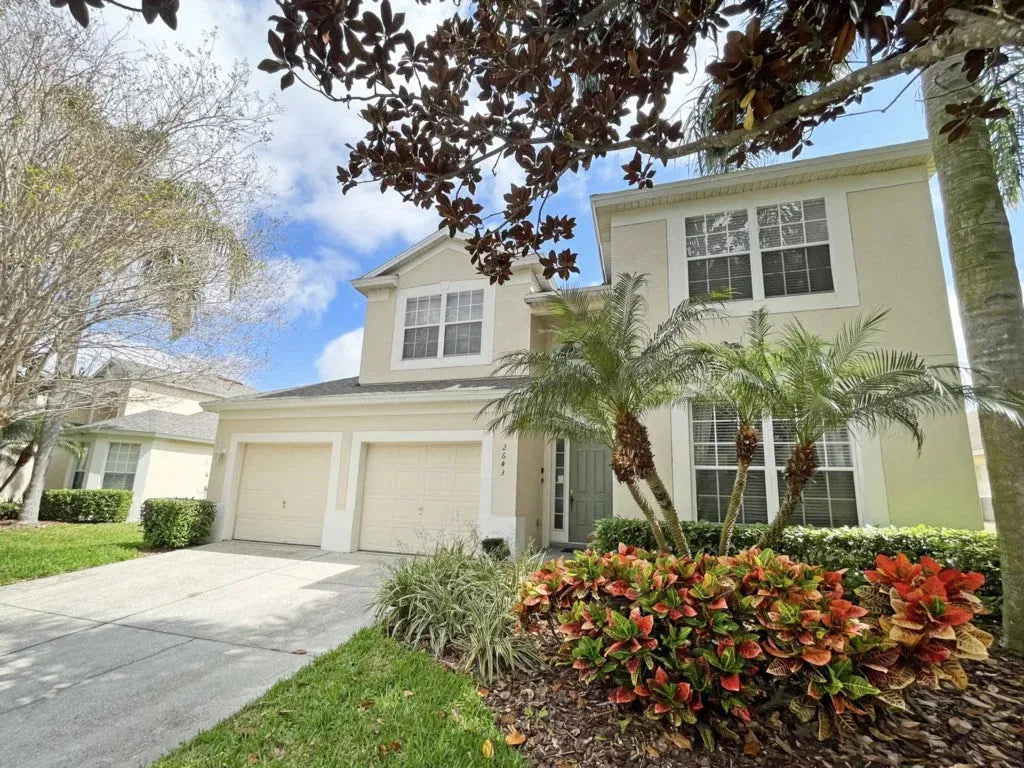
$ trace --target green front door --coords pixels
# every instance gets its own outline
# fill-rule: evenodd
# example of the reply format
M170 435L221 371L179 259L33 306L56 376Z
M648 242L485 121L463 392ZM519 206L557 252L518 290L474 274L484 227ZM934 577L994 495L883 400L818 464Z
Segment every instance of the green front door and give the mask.
M594 529L597 519L612 516L612 476L610 463L611 459L610 449L600 444L582 444L572 443L570 453L570 473L569 540L573 542L585 542Z

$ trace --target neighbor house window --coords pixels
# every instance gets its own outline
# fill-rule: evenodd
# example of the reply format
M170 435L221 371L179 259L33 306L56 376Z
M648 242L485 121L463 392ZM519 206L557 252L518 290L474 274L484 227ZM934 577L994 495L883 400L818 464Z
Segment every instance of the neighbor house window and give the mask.
M118 489L133 490L134 483L140 451L140 444L132 443L115 443L109 445L103 478L102 487L106 489Z
M557 530L565 530L566 466L566 441L558 438L555 442L554 512L553 517L553 528Z
M828 229L824 199L819 198L757 207L758 237L761 256L765 296L769 297L826 292L834 290L831 266Z
M74 469L72 474L70 487L73 489L80 489L85 488L92 443L86 443L81 445L81 453L75 460Z
M443 293L406 299L402 360L437 358L440 352L443 357L479 354L481 350L484 302L484 290L474 290Z
M737 461L735 444L738 421L734 410L721 406L694 404L692 414L693 445L695 470L697 518L701 520L723 522L727 510L737 471ZM763 444L758 449L750 468L739 517L741 523L766 522L768 518Z
M744 209L697 216L687 217L685 223L689 289L689 295L693 296L723 289L730 289L732 299L752 298L750 238L747 226L748 212Z
M767 298L834 291L828 223L824 198L814 198L685 217L685 241L689 295L694 296L721 289L730 289L732 299ZM752 258L761 264L761 278L758 282L751 269Z
M735 443L737 424L735 412L729 408L694 403L691 408L696 515L699 520L722 522L727 510L737 470ZM859 524L852 441L848 430L829 431L815 446L820 467L804 490L801 504L793 511L792 524L833 527ZM793 449L795 438L791 423L783 420L767 420L758 426L761 436L761 442L750 468L739 519L743 523L771 521L786 492L785 464ZM775 473L766 472L765 467L775 467Z

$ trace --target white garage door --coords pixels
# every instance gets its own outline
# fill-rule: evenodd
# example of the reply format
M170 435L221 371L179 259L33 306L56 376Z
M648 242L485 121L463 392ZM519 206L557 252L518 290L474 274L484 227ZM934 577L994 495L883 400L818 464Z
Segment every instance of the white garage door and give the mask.
M331 449L329 445L271 444L246 444L237 497L234 538L239 539L314 545L320 545L327 494Z
M431 551L437 543L475 536L479 512L480 465L481 447L479 443L395 444L380 443L369 445L367 450L361 511L359 548L373 551L414 553Z

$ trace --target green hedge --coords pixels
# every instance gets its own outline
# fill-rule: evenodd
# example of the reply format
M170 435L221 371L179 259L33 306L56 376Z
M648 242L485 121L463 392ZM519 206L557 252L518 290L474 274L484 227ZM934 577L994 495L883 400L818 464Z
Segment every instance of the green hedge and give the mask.
M127 520L132 500L132 492L127 490L103 489L88 490L80 489L54 489L43 492L40 508L39 519L45 521L57 521L75 523L119 523Z
M873 567L876 555L903 552L914 561L926 554L946 566L985 574L986 582L977 593L996 607L1002 594L997 536L994 532L939 528L921 525L907 528L851 527L827 528L792 526L786 529L777 550L801 561L826 567L831 570L847 569L846 583L853 588L863 583L862 570ZM598 520L592 547L604 551L615 549L620 542L648 549L657 547L646 521L637 519L605 518ZM693 551L717 551L720 525L706 522L683 522L683 528ZM744 549L757 542L765 525L738 525L733 539L734 549Z
M21 508L21 504L13 501L4 501L0 503L0 520L17 520L20 514Z
M145 501L142 506L141 515L144 542L147 547L156 548L182 548L201 543L207 539L210 533L216 512L216 505L210 501L187 498L153 498Z

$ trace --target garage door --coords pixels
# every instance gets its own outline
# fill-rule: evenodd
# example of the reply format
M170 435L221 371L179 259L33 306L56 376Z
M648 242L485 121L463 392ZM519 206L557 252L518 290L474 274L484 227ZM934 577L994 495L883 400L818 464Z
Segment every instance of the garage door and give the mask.
M234 538L239 539L314 545L320 545L327 494L331 448L327 445L274 444L248 444L245 449L237 497Z
M367 450L361 511L359 548L373 551L414 553L431 551L437 543L475 536L479 512L480 463L481 448L480 443L390 444L369 444Z

